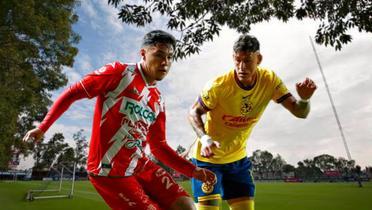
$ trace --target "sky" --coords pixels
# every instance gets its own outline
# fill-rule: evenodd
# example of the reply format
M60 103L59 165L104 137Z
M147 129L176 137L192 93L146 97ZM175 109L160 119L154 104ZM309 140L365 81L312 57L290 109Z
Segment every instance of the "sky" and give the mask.
M275 20L254 25L250 33L258 38L261 44L261 52L263 59L261 66L272 69L283 81L294 96L298 98L294 83L302 81L307 77L313 79L318 87L311 100L311 111L307 119L297 119L279 104L271 102L248 140L247 152L249 156L256 150L266 150L275 155L279 154L287 163L297 166L298 161L324 154L347 158L347 156L326 89L310 43L310 36L314 37L319 23L309 20L299 21L291 20L285 23ZM372 34L363 33L351 29L353 41L336 52L333 47L315 46L339 117L352 158L363 167L372 165L372 91ZM79 50L72 68L63 68L69 80L68 85L52 93L52 101L68 86L78 81L86 74L112 61L136 62L140 60L139 51L141 40L144 34L150 30L159 29L165 30L177 36L177 34L167 29L165 18L158 16L154 17L154 22L142 28L124 24L117 17L118 10L101 0L82 0L76 11L80 20L72 27L82 38L77 46ZM187 147L194 141L195 135L187 120L187 115L189 108L207 81L233 68L232 47L239 34L231 29L223 28L219 36L203 45L200 53L181 61L174 62L168 76L158 84L166 103L167 117L167 137L169 145L175 149L179 145ZM93 111L95 100L84 99L73 104L70 108L46 133L47 140L56 132L61 132L73 147L72 135L82 129L89 140L91 131ZM21 162L20 168L31 168L32 161L30 157Z

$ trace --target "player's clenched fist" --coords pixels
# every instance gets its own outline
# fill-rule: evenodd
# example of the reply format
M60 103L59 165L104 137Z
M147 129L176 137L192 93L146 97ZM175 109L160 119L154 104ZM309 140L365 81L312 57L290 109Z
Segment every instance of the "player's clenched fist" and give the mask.
M306 100L310 99L314 92L317 88L317 87L314 81L309 78L307 78L302 82L300 82L296 83L296 89L300 98Z
M193 174L193 178L197 179L201 181L210 185L212 185L216 183L216 175L211 171L207 169L197 167L194 171Z

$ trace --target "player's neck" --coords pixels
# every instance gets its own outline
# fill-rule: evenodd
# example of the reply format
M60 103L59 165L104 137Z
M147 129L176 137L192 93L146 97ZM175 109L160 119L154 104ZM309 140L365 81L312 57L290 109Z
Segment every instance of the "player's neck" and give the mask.
M140 63L141 67L142 73L144 77L145 82L149 85L154 85L155 83L155 79L152 78L151 75L149 75L147 66L143 63L145 62L142 62Z
M240 81L239 79L239 81L243 86L248 87L253 87L256 81L256 74L253 74L255 75L251 75L253 76L248 79L243 81Z
M253 88L255 86L257 78L257 73L255 73L249 78L243 80L239 79L240 78L236 75L236 71L234 74L236 82L238 83L238 86L245 90L249 90Z

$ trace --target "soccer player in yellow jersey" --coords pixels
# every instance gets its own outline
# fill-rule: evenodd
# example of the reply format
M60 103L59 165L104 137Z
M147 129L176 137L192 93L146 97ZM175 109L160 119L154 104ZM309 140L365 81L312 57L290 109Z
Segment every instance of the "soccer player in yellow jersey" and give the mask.
M218 77L206 85L198 99L192 107L189 114L189 120L198 137L193 161L199 167L207 168L216 173L218 182L213 186L209 186L198 180L192 179L192 187L195 199L199 210L218 210L221 199L227 200L231 210L253 210L255 186L251 174L251 162L247 157L246 148L247 140L253 128L260 118L269 102L272 100L280 104L298 118L306 118L310 110L310 99L316 89L316 85L311 79L307 78L302 82L296 83L296 89L300 99L299 101L291 94L278 76L271 70L258 66L262 60L262 56L259 51L259 41L253 36L242 34L234 44L233 51L234 69ZM206 119L204 123L202 117L206 113Z

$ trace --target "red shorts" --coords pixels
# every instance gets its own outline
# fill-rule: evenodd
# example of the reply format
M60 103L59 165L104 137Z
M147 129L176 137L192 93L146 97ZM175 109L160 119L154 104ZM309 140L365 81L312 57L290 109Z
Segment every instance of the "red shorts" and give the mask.
M189 196L173 179L166 171L159 166L149 161L141 173L133 176L120 178L93 176L89 177L91 182L98 192L112 209L117 210L133 209L140 210L162 210L169 209L173 202L178 198L182 196Z

